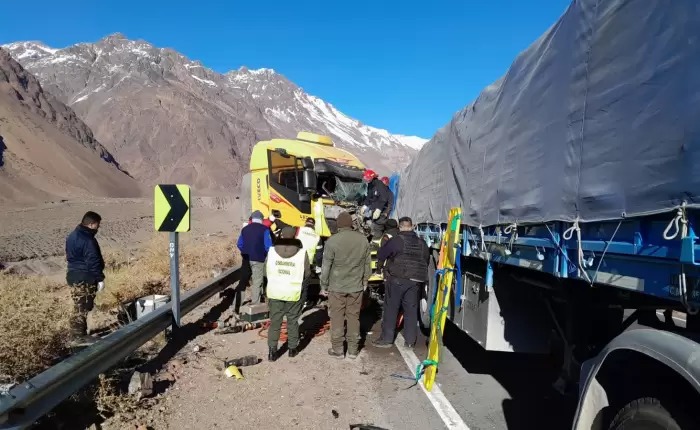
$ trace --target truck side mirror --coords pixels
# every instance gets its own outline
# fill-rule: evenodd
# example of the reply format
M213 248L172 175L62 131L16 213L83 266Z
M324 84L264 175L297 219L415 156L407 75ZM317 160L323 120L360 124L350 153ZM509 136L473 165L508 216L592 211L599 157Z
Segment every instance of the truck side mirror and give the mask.
M315 172L312 170L304 170L302 174L303 176L303 185L305 190L310 191L315 191L317 188L317 178Z
M314 168L314 166L313 161L311 157L305 156L307 157L303 157L301 161L304 170L313 170Z

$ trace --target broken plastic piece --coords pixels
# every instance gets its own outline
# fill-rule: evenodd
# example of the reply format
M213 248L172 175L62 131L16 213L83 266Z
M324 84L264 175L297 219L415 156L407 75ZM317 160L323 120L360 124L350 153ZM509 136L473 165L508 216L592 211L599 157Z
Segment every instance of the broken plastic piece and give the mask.
M244 379L239 369L235 366L228 366L225 370L225 375L230 378L234 376L236 380L243 379Z

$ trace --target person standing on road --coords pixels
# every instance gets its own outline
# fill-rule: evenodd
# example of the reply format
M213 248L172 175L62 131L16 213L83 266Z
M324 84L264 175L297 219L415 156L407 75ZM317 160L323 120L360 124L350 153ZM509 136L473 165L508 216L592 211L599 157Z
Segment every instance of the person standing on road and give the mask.
M320 264L316 263L317 248L320 241L320 237L315 230L315 218L306 218L305 225L297 229L296 236L301 242L308 257L312 272L320 273ZM302 299L304 304L307 304L309 289L305 287Z
M363 179L368 185L366 198L361 209L363 216L371 220L372 239L376 240L381 238L384 229L384 225L392 209L393 200L393 196L390 190L382 181L378 179L377 175L372 169L367 169L363 175Z
M251 304L260 304L264 277L265 261L269 250L272 245L272 238L270 233L270 229L263 224L263 216L261 212L256 210L251 215L252 222L243 228L237 242L237 246L241 253L244 263L249 262L251 274Z
M314 218L307 218L304 226L300 227L297 232L296 237L301 241L309 259L310 264L314 264L318 244L320 240L320 236L315 232L315 222Z
M331 328L331 348L327 351L332 357L343 358L343 341L347 341L347 358L355 359L359 352L360 323L359 319L363 292L367 285L371 272L371 265L369 244L365 235L352 230L352 216L347 212L341 212L336 219L338 232L327 240L324 251L320 281L322 295L326 295L328 300ZM347 320L347 330L346 335L344 325Z
M71 295L74 305L75 313L71 326L72 335L74 344L86 344L94 342L94 339L88 336L87 325L87 315L93 308L96 294L104 288L104 270L105 266L101 250L96 237L101 221L100 214L90 211L85 213L80 224L66 238L66 251L67 269L66 280L71 289Z
M280 238L270 250L267 256L266 267L268 282L267 293L270 321L268 333L269 361L276 361L278 352L277 350L283 318L286 317L287 322L289 357L296 357L299 352L298 348L300 339L298 321L301 315L303 306L302 292L310 274L309 260L300 240L295 238L295 230L291 227L284 227L280 234Z
M406 347L413 347L417 339L417 313L419 285L427 281L430 252L426 243L414 233L411 217L402 217L399 221L399 234L393 237L379 249L377 258L380 268L386 263L389 276L386 287L384 312L382 322L382 334L373 344L378 347L387 348L393 346L397 317L402 306L404 315L404 332Z

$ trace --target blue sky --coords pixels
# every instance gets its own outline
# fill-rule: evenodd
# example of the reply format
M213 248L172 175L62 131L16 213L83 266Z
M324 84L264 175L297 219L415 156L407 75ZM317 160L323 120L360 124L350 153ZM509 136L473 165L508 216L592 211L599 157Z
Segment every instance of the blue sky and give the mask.
M84 41L95 41L111 33L120 32L132 39L144 39L160 47L171 47L217 71L224 72L245 65L251 68L270 67L285 75L307 91L333 104L343 112L369 125L385 128L394 133L413 134L428 137L449 121L452 115L476 97L481 89L502 75L516 56L556 21L569 5L570 0L435 0L418 3L382 0L345 2L315 1L277 1L199 0L195 1L123 0L116 2L77 0L70 2L35 0L30 3L13 1L2 6L3 24L0 28L0 44L20 40L40 40L56 48Z

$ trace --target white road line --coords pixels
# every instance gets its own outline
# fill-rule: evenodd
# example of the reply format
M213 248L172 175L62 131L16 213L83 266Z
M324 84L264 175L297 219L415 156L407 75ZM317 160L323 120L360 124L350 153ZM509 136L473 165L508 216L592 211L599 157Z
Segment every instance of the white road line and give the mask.
M672 319L678 321L685 323L687 323L686 319L684 318L673 316L672 315ZM660 317L665 317L665 316L662 311L657 311L656 314Z
M448 429L470 430L451 404L445 397L437 383L434 383L431 392L427 391L421 379L418 384L426 395L433 406L445 424ZM398 334L395 344L400 353L412 374L415 372L417 366L421 362L412 350L404 346L405 341L402 335Z

